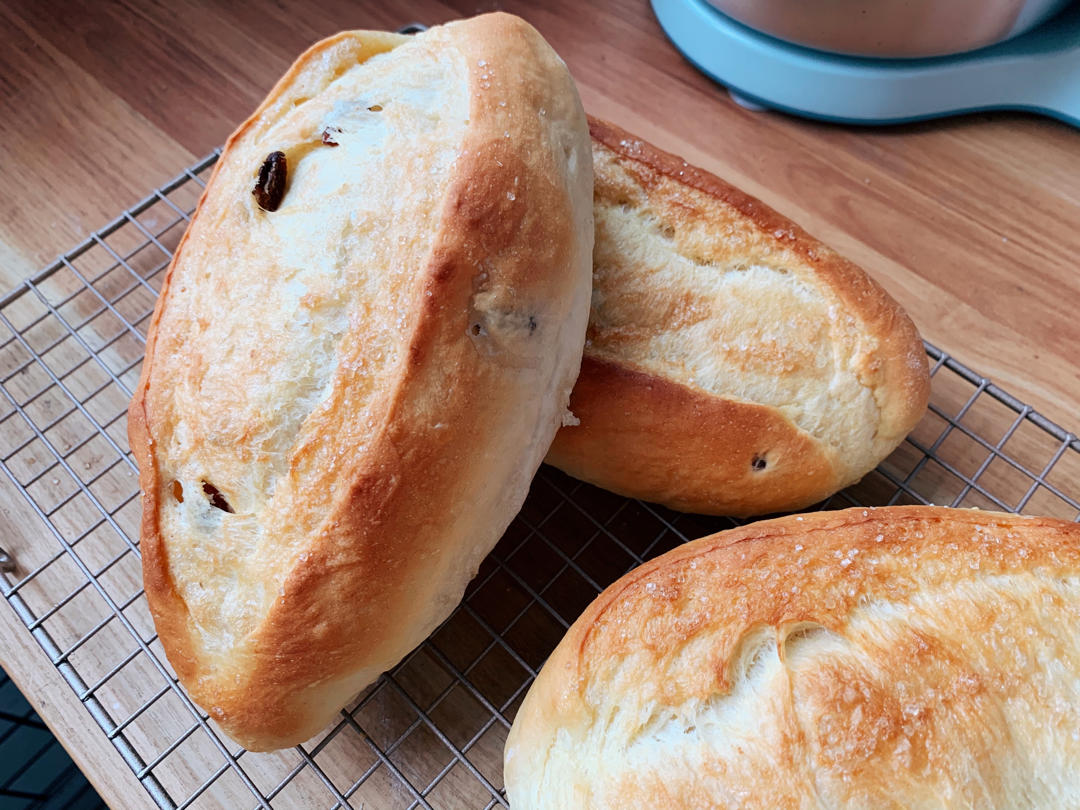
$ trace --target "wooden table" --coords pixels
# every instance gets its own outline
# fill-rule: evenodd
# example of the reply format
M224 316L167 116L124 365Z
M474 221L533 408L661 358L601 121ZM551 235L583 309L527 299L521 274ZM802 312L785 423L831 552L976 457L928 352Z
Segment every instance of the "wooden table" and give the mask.
M536 26L565 58L577 79L586 107L738 185L786 214L869 270L910 312L924 336L1067 428L1080 428L1080 132L1056 122L1025 115L991 114L888 129L852 129L741 109L717 86L693 70L665 39L644 0L471 2L420 0L391 4L338 0L252 4L140 0L100 4L51 1L0 4L0 288L10 288L223 141L305 46L341 28L393 28L414 20L431 24L497 7L522 14ZM0 662L23 688L109 802L116 807L151 806L145 793L8 609L0 606ZM0 530L23 520L18 494L0 484Z

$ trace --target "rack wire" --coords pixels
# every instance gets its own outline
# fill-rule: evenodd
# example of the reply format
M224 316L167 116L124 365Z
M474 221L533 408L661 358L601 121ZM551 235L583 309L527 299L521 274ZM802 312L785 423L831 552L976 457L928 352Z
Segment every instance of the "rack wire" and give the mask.
M0 806L8 810L102 810L105 806L60 745L20 693L4 671L0 668Z
M520 701L543 661L576 616L604 586L640 563L694 537L733 526L733 520L686 515L595 489L544 466L522 510L472 582L461 605L430 638L347 707L333 726L305 745L271 755L241 750L186 696L160 647L142 593L138 542L139 508L136 469L127 445L125 410L139 373L146 327L166 268L218 154L212 154L168 183L0 300L0 496L10 507L0 523L6 556L0 556L0 592L159 807L505 808L501 769L502 746ZM928 344L934 390L928 414L901 447L861 482L818 507L902 503L935 503L1037 513L1080 520L1080 440L943 352Z

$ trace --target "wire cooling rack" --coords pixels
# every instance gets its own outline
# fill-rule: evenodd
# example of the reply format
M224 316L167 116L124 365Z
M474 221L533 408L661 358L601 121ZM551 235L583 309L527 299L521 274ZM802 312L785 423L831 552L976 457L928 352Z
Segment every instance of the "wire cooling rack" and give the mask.
M510 722L541 663L577 615L605 585L641 562L694 537L732 526L734 521L679 514L591 487L542 467L524 507L469 587L462 605L427 641L344 710L336 724L308 744L273 754L252 754L236 747L180 689L153 630L142 592L138 546L139 509L136 470L126 442L125 409L138 375L146 328L165 268L197 201L216 153L180 175L0 301L0 490L11 493L0 526L7 556L0 559L0 592L155 801L162 808L487 808L505 805L500 758ZM933 373L932 405L910 438L863 482L831 498L820 508L893 503L934 503L1028 512L1080 519L1080 441L941 351L928 345Z
M46 726L31 708L4 671L0 668L0 806L6 810L102 810L105 806Z

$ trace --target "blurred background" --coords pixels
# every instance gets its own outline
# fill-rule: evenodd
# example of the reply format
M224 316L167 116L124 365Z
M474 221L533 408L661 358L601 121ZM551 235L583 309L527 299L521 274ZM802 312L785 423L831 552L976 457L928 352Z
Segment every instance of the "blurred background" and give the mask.
M4 671L0 669L0 808L7 810L98 810L106 807L92 787Z
M457 17L499 9L519 14L535 25L569 64L587 109L701 166L765 201L867 269L910 313L925 337L1068 428L1080 422L1080 321L1075 314L1080 295L1080 130L1054 117L1019 111L987 111L894 126L854 126L754 108L755 102L787 109L818 103L817 116L842 119L857 114L848 93L822 85L815 70L859 78L868 64L843 62L760 36L737 19L797 42L883 56L940 54L1006 37L1063 5L1051 2L805 2L798 7L832 10L795 19L787 12L795 0L717 0L731 18L701 0L564 0L481 2L470 0L213 2L209 0L0 0L0 294L12 288L217 147L254 108L301 51L318 39L345 28L395 29L409 23L437 24ZM100 806L100 801L45 726L53 726L105 794L143 796L140 785L5 603L0 606L0 662L36 704L36 714L5 674L0 674L0 808ZM1037 41L1048 72L1033 85L1014 89L1033 104L1075 85L1078 39L1055 51L1051 37ZM876 40L863 11L901 6L939 14L958 9L959 18L935 17L928 29L894 19L888 42ZM869 85L860 108L871 120L883 95ZM913 90L905 100L918 107L933 93ZM745 48L770 62L730 58ZM728 79L742 103L710 76ZM1010 67L1027 57L1009 51ZM0 505L13 503L0 485Z

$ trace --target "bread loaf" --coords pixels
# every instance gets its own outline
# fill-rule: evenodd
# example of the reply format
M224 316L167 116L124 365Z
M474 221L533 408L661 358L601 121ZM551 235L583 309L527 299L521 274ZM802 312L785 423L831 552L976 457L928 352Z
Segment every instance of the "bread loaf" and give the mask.
M505 779L512 810L736 808L1080 808L1080 525L1055 520L934 507L894 507L814 513L760 522L689 543L635 569L604 591L571 628L532 685L514 721L505 750Z
M516 17L493 13L409 37L352 31L322 41L303 54L249 120L230 138L168 273L149 330L141 381L130 408L130 437L143 491L142 548L147 598L165 651L188 692L230 736L254 750L297 744L317 733L350 698L420 642L454 607L477 566L517 511L566 409L580 360L587 316L592 238L592 173L586 120L567 68L534 30Z
M602 121L592 120L596 230L592 308L582 370L570 406L581 425L560 430L547 460L572 475L611 490L686 511L743 516L803 508L858 480L894 449L924 413L930 389L925 352L909 317L863 272L774 211L716 178Z

